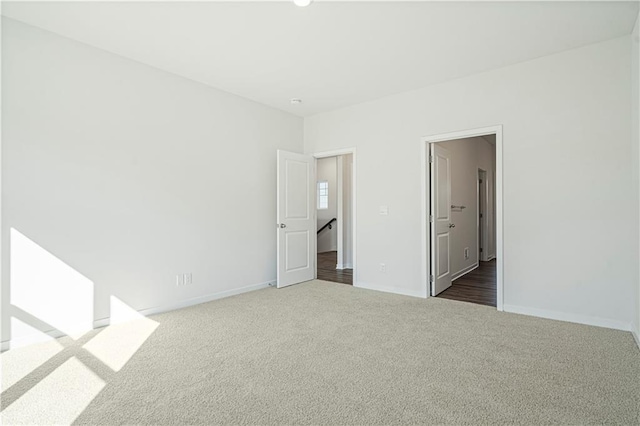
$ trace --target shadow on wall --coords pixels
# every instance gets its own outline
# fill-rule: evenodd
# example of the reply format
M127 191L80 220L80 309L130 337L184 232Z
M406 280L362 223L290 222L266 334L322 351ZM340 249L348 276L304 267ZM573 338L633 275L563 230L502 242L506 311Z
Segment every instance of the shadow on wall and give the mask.
M94 331L94 283L17 230L12 228L10 232L10 280L8 302L3 307L3 321L9 320L11 336L27 336L30 341L38 340L42 343L21 347L13 347L0 355L2 374L1 415L4 424L70 424L83 412L108 383L111 377L118 373L158 327L158 323L143 316L113 295L109 296L110 316L108 327ZM51 336L68 335L58 341Z

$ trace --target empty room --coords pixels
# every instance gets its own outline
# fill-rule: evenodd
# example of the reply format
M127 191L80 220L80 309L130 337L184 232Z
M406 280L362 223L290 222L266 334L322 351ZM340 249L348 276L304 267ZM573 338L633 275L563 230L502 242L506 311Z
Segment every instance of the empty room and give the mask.
M0 290L0 423L7 425L416 424L640 424L640 1L437 1L240 0L236 1L18 1L1 3Z

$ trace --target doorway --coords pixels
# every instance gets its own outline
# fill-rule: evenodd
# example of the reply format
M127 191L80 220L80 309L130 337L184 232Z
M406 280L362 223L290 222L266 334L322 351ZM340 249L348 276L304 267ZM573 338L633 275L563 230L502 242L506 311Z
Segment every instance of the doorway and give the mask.
M277 149L276 216L276 244L277 248L276 265L276 288L282 288L319 278L318 265L317 234L330 227L336 229L335 260L331 258L327 261L335 266L329 269L337 276L342 275L342 281L346 281L346 276L350 275L350 282L358 287L356 260L356 148L350 148L331 152L317 153L312 156ZM337 173L334 191L337 197L337 209L335 214L325 223L317 221L317 205L323 205L328 201L323 198L332 192L330 187L322 183L325 179L317 179L317 160L334 156Z
M425 154L423 162L423 209L425 216L423 239L426 297L433 296L493 306L502 311L503 301L502 208L502 126L493 127L426 137L422 139Z
M317 256L317 279L344 284L353 285L353 229L353 201L352 197L353 189L353 156L350 152L341 155L316 157L316 178Z

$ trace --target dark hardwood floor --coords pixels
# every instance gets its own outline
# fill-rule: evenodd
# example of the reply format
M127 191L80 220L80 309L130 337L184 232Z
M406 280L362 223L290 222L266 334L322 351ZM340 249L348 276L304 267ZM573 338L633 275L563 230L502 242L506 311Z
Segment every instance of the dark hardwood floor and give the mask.
M437 297L491 306L496 307L496 259L488 262L480 262L479 267L467 274L452 282L452 286L438 295Z
M339 283L352 285L353 279L353 269L336 270L337 258L337 251L331 251L333 252L318 253L317 260L317 279Z

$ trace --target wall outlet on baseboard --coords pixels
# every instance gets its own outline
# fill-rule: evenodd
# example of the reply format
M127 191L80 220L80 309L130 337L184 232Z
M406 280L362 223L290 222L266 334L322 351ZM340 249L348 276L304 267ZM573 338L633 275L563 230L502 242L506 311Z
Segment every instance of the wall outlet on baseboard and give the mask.
M464 249L464 259L467 260L469 259L469 248L467 247L465 248Z
M379 266L380 272L385 273L386 273L386 264L384 263L380 263L380 268Z

